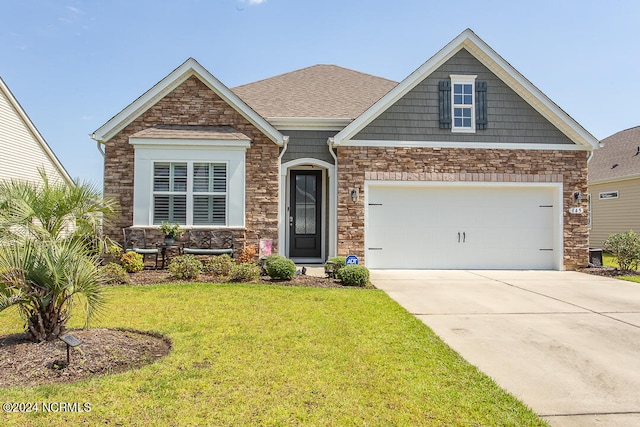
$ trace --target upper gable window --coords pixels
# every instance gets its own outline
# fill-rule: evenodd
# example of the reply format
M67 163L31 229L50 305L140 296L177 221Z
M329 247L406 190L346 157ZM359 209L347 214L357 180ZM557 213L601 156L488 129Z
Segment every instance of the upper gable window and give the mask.
M458 133L473 133L477 130L487 129L488 122L487 115L487 82L476 81L476 75L450 75L450 80L439 81L439 127L442 129L451 129L451 132Z
M452 132L466 132L471 133L475 132L475 80L477 76L473 75L450 75L452 89L451 93L452 99Z

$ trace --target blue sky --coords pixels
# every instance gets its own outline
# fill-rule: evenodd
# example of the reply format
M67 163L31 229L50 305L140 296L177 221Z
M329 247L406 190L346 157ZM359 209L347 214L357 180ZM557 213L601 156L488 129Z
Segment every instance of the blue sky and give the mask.
M602 139L618 131L640 125L640 39L638 35L640 4L637 0L569 1L434 1L426 0L366 1L344 0L95 0L0 0L0 74L72 177L102 183L102 158L90 134L191 56L230 88L315 64L334 64L398 81L403 79L465 29L470 28L499 54L597 138Z

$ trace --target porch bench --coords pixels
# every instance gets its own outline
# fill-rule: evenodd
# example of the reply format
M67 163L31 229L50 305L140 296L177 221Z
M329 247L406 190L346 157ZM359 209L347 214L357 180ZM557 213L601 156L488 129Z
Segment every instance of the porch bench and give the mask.
M201 230L197 229L187 231L186 241L183 245L182 254L203 255L218 255L227 254L233 257L234 247L234 241L233 232L228 230Z

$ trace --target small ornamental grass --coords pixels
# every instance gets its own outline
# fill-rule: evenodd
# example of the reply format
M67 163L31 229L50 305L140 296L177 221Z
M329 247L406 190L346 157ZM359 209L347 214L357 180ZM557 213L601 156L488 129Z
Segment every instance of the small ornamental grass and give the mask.
M229 280L232 282L254 282L258 280L260 276L260 268L256 264L248 263L241 263L239 264L233 265L229 273Z
M338 270L337 276L343 285L347 286L351 286L366 287L369 282L369 270L365 266L359 265L348 265Z
M175 257L169 265L169 269L176 279L197 279L204 268L202 264L194 255L188 254Z
M204 271L208 273L213 274L217 276L228 276L230 271L234 264L233 260L228 254L225 254L212 257L204 264Z
M111 262L106 265L100 269L102 277L104 278L106 284L112 285L117 284L131 284L130 278L125 270L121 265Z
M123 254L120 260L121 264L125 271L129 273L133 273L141 271L144 269L144 265L143 256L135 252L128 252Z
M274 254L267 257L266 259L265 266L266 274L273 279L278 280L289 280L295 275L296 269L295 263L291 260L283 256Z

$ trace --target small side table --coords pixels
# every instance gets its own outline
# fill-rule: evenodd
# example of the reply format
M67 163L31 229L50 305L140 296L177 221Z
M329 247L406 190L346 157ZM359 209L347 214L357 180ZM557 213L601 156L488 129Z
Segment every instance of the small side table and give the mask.
M175 244L171 244L161 243L156 245L160 249L162 258L161 261L161 269L165 269L165 263L169 264L168 263L167 250L171 250L176 249L180 252L181 246Z

